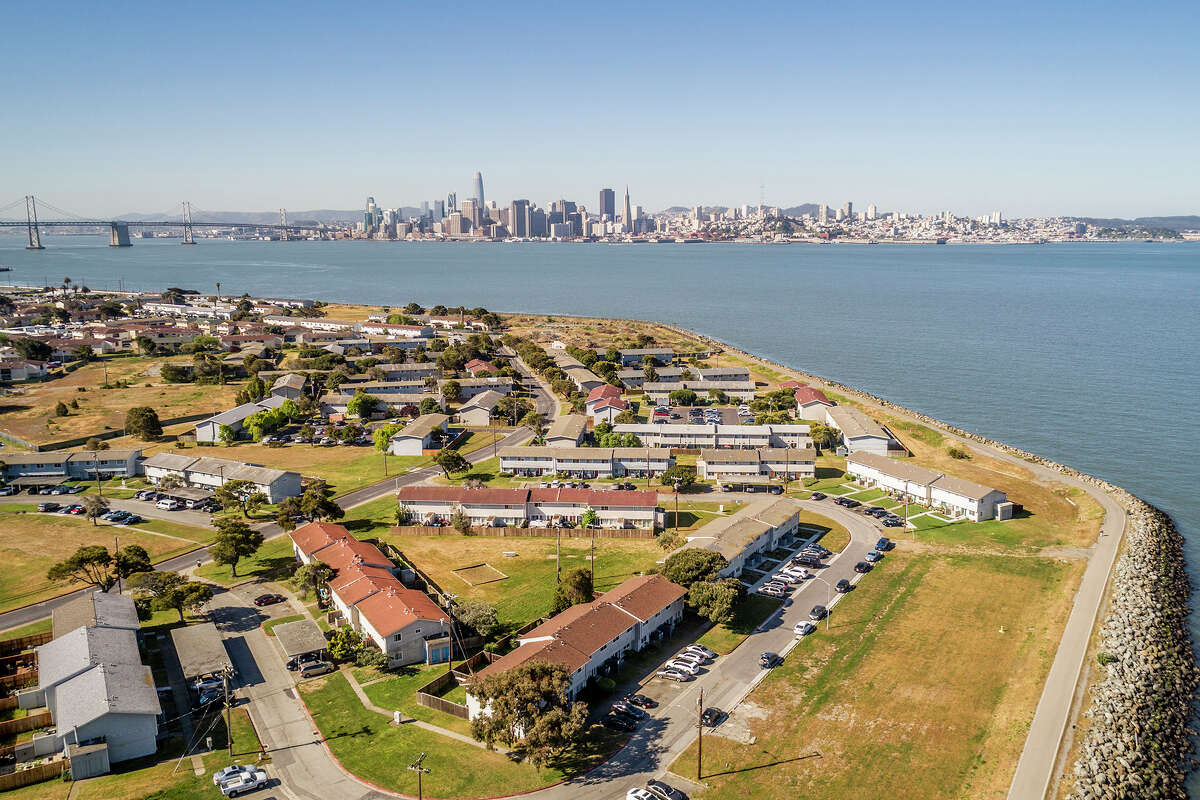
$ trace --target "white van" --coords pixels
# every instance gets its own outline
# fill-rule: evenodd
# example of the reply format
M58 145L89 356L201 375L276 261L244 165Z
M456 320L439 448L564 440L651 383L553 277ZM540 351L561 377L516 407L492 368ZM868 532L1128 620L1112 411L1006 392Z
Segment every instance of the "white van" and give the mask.
M167 498L158 501L156 504L156 508L161 510L174 511L179 510L181 507L180 503L173 499Z

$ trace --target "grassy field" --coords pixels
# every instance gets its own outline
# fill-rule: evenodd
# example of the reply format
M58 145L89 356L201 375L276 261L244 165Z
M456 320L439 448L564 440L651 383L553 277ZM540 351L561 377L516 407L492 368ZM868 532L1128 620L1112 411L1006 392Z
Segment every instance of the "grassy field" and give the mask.
M697 529L719 517L733 514L740 510L746 504L733 502L721 503L712 502L680 501L678 508L678 520L673 502L665 504L667 509L665 523L665 529L676 529L683 534Z
M549 767L538 770L528 764L516 763L501 753L480 748L412 726L393 726L388 717L366 710L354 694L344 676L336 674L301 683L300 692L330 748L344 767L364 779L390 790L415 796L416 776L396 766L411 763L423 751L427 756L425 764L432 769L424 778L424 790L429 797L485 797L525 792L562 780L566 770L579 771L599 761L612 746L613 738L602 734L589 738L589 752L568 755L568 762L559 768Z
M814 632L748 698L753 746L716 736L705 737L705 797L806 798L876 797L939 798L1003 798L1083 567L1083 562L1021 557L938 555L902 550L895 551L834 610L831 630ZM671 768L684 775L695 774L695 744Z
M447 670L444 665L410 665L390 673L376 683L365 686L364 690L373 703L385 709L401 711L406 716L432 723L470 736L469 721L417 704L414 692ZM451 698L455 702L466 702L461 699Z
M447 592L484 600L496 606L501 622L514 627L549 613L555 587L555 538L433 536L386 536L380 537L389 541ZM596 563L596 590L604 591L651 567L665 555L653 539L610 539L597 537L595 541ZM562 531L562 571L587 566L590 551L590 539L568 537L580 531ZM470 586L451 571L457 568L488 562L510 577L477 586ZM517 557L504 557L504 552L516 552Z
M157 375L161 364L171 362L191 363L189 357L155 358L136 356L106 358L87 365L67 375L42 383L21 385L5 397L0 409L0 430L37 443L73 438L123 427L125 414L133 406L148 405L154 407L162 419L219 411L234 405L234 397L241 381L225 385L168 384ZM55 417L54 408L59 401L70 405L74 400L80 406L65 417ZM106 367L110 386L126 381L131 385L121 388L102 389Z
M180 524L154 521L131 527L121 527L102 522L94 527L86 518L66 515L13 512L13 506L0 506L0 558L7 567L0 571L0 611L42 600L78 588L80 584L58 583L45 579L50 566L72 554L79 547L97 544L112 548L115 537L119 537L121 546L136 544L145 548L154 561L160 561L186 551L211 540L213 531ZM151 531L170 534L166 536L154 535Z
M241 560L237 566L237 577L232 576L231 567L210 562L195 570L197 575L220 584L227 586L255 578L272 579L289 575L295 561L292 540L286 534L266 542L253 556Z

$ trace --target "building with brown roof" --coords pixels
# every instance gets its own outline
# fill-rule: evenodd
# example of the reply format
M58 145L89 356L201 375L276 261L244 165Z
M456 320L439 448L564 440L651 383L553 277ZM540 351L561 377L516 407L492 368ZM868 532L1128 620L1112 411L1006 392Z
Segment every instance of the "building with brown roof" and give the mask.
M633 577L589 603L572 606L522 636L516 649L492 663L480 672L480 676L499 674L529 661L537 660L564 666L570 677L569 698L575 698L589 681L617 671L627 653L640 651L651 643L669 635L682 616L686 589L658 575ZM467 704L471 718L487 711L468 689Z

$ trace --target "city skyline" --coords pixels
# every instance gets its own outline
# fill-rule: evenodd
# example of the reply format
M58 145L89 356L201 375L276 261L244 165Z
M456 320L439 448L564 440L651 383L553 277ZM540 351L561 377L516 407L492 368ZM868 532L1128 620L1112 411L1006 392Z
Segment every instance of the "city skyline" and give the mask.
M881 208L984 214L1001 207L1014 216L1076 215L1125 217L1196 213L1200 208L1200 178L1193 133L1200 125L1200 91L1190 77L1200 72L1200 13L1194 5L1164 3L1084 15L1067 5L948 8L871 3L850 8L754 4L736 9L701 3L682 9L616 4L601 21L583 9L480 16L418 6L395 18L358 9L332 25L323 6L289 6L285 15L218 4L197 15L173 10L124 14L115 26L104 9L68 1L59 20L26 5L11 10L10 66L0 78L9 97L30 97L34 111L0 132L0 140L13 154L4 173L14 195L32 193L83 215L174 209L182 198L211 209L354 208L371 192L416 199L469 194L472 170L485 172L493 197L596 197L596 187L632 185L644 206L826 202L869 197ZM478 82L502 65L528 77L528 93ZM378 73L381 55L400 44L407 63L394 80ZM41 69L46 52L55 54L56 70ZM572 64L571 80L561 80L560 62Z

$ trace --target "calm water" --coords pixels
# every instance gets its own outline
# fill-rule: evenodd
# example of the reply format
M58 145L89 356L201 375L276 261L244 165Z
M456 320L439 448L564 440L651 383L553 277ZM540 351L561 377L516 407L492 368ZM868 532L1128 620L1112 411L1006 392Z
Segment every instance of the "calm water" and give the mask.
M1200 482L1200 313L1200 245L1133 244L1016 246L860 246L465 244L203 241L191 248L171 241L137 241L130 249L110 249L103 237L50 237L43 252L26 252L19 237L0 237L0 263L15 267L0 280L59 283L65 275L96 288L182 286L210 292L219 280L225 293L301 296L373 304L438 303L515 310L645 318L679 323L782 363L858 387L949 422L1066 463L1124 486L1172 514L1189 540L1190 567L1200 568L1200 511L1193 495Z

